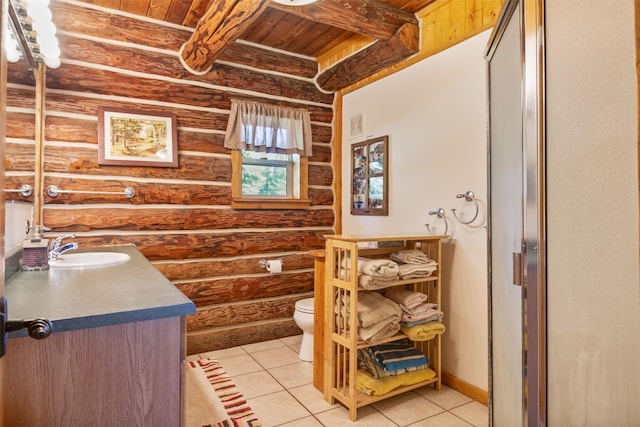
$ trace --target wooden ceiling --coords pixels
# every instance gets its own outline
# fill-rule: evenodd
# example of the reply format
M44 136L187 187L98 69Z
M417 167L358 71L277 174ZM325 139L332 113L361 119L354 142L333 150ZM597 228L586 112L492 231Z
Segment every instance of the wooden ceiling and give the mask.
M268 0L79 0L95 5L161 20L195 29L194 36L184 45L182 55L186 64L199 73L206 69L228 45L238 39L312 58L317 58L359 34L370 37L372 44L380 43L373 51L364 54L371 57L372 64L359 65L363 58L341 65L322 80L335 80L337 72L343 74L347 70L353 75L348 80L359 79L379 70L373 69L389 66L417 52L419 35L418 23L415 13L436 0L319 0L307 6L287 6ZM326 90L336 90L350 83L349 81L326 83ZM186 46L191 42L191 50ZM386 58L380 62L381 56Z

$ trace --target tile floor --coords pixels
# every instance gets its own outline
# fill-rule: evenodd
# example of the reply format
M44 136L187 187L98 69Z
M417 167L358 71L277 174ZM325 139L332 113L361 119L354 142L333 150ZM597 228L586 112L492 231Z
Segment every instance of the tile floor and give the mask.
M286 426L305 427L335 427L355 425L377 427L453 427L488 426L488 411L487 407L445 386L439 391L435 391L431 385L393 397L359 409L357 422L351 422L348 417L348 410L340 404L331 405L324 401L322 394L312 385L312 363L300 361L297 354L301 339L299 335L286 338L188 356L188 360L200 358L213 358L219 361L247 400L264 427Z

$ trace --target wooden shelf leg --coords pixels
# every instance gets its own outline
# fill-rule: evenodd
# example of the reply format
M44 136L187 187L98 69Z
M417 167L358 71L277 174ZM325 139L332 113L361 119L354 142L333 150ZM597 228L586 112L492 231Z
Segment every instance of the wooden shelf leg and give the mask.
M349 410L349 417L352 422L356 422L357 420L357 406L354 401L353 404L350 405Z

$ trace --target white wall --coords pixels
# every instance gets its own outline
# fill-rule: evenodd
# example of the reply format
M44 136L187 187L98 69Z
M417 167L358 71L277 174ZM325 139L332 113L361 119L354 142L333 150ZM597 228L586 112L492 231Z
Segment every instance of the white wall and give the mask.
M444 249L446 263L443 267L443 306L447 331L443 338L443 370L483 390L488 390L487 276L487 235L486 231L487 145L486 66L482 55L490 32L486 32L386 78L344 96L343 101L343 201L343 233L361 233L428 232L424 224L431 223L437 233L444 233L443 221L428 215L428 211L443 207L451 224L448 232L454 236ZM350 145L368 138L389 135L389 215L385 217L350 215ZM481 215L474 228L457 224L449 210L456 207L461 214L472 214L471 204L455 197L468 190L474 191L481 204ZM349 119L363 113L365 136L357 139L349 139Z
M634 0L546 0L547 88L548 276L548 393L549 426L640 426L640 303L638 230L638 126L634 8Z
M21 250L26 236L26 229L27 223L33 226L33 204L27 203L8 201L5 205L5 255L9 255Z

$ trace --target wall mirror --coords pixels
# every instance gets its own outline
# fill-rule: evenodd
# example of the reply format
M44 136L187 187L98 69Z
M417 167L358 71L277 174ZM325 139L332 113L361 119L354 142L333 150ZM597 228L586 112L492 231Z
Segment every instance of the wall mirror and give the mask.
M21 111L11 111L13 126L7 127L5 137L13 140L5 145L5 195L5 199L16 201L34 201L34 213L33 224L42 224L41 220L43 157L44 126L45 68L58 68L61 64L55 25L52 20L52 15L47 2L32 2L28 4L15 0L10 0L4 3L7 8L7 22L2 24L5 30L3 51L8 61L7 78L4 83L11 92L7 97L7 108ZM27 182L25 158L28 145L22 141L34 139L33 172L32 183ZM33 119L29 120L27 111L32 105L34 109ZM17 85L8 88L8 83ZM33 93L28 87L33 86ZM32 73L33 79L27 76Z
M3 76L2 83L7 89L7 94L5 107L6 112L4 151L5 177L4 202L23 202L32 203L34 199L35 150L36 128L38 121L38 114L42 114L36 106L37 101L36 90L36 76L34 70L37 66L29 48L28 41L20 26L20 14L13 1L8 1L6 5L6 21L3 28L3 44L0 48L6 61L6 72Z
M382 136L351 145L351 178L352 182L351 189L351 215L375 215L384 216L388 215L388 136Z

